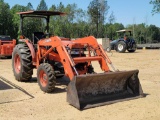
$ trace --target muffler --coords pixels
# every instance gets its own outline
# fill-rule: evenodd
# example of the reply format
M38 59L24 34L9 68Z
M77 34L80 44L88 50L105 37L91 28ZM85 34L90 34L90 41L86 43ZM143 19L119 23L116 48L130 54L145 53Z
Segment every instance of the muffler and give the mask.
M143 93L141 85L139 81L138 75L139 71L137 70L133 70L131 71L121 71L111 72L96 74L91 74L75 76L73 80L69 83L67 90L67 100L69 103L70 104L78 109L84 109L99 106L103 105L110 104L121 101L133 99L141 97L143 97Z

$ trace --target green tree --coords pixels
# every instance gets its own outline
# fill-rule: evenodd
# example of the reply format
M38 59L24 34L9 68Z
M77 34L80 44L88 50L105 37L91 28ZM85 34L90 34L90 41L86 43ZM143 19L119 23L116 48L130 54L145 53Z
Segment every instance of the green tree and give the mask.
M116 19L114 15L114 14L113 10L112 12L108 19L109 23L112 24L114 23Z
M37 10L48 10L47 4L46 4L45 0L41 0L39 5L37 6Z
M86 36L88 36L90 31L89 28L89 24L87 15L86 11L84 11L81 9L77 9L75 15L76 19L75 17L75 20L77 24L75 25L77 25L75 29L76 30L74 30L76 35L75 34L75 38L78 37L78 38ZM73 27L74 28L74 24Z
M56 11L56 9L57 9L55 5L52 5L49 9L49 11Z
M60 1L60 4L56 7L57 6L53 6L49 9L56 10L67 13L67 15L65 16L53 16L51 19L51 23L50 25L51 29L51 33L54 33L56 35L70 38L74 38L79 37L84 35L84 32L82 31L84 27L85 26L81 26L86 22L83 22L83 14L85 17L85 13L82 9L78 9L76 4L69 4L66 6L64 6Z
M0 14L1 12L0 17L0 34L3 35L11 35L12 38L13 36L12 32L13 24L12 19L13 17L10 11L10 7L7 2L6 4L4 1L5 0L0 0Z
M26 7L27 10L34 10L34 9L31 3L29 2Z
M154 25L150 25L147 30L149 32L147 32L149 36L148 38L149 38L147 42L151 43L154 42L160 42L159 39L160 39L159 35L160 37L160 32L159 28Z
M64 34L65 34L64 28L65 29L64 27L65 25L65 20L68 18L65 16L60 17L62 16L54 16L51 18L50 25L50 32L54 34L54 35L66 37ZM51 6L53 7L49 9L55 9L57 11L65 12L65 7L62 3L61 1L57 7L53 6Z
M151 4L153 5L152 14L159 13L160 13L160 0L151 0L150 3Z
M40 32L45 30L43 29L39 26L39 22L40 22L42 21L38 18L32 18L26 17L24 20L24 30L23 31L25 36L29 38L30 39L32 39L33 36L31 35L35 32L39 32L38 31ZM26 7L27 11L34 10L34 9L31 3L29 2Z
M135 38L136 42L141 44L142 43L146 43L147 41L146 40L147 36L146 32L147 33L146 29L146 25L143 23L141 24L139 24L135 25L134 29L135 27ZM134 26L130 27L133 28L133 27Z
M13 29L12 33L13 32L15 36L14 38L18 38L18 35L21 35L22 33L20 33L20 18L18 14L17 13L17 12L21 12L25 11L34 10L32 4L30 3L28 3L27 6L22 6L17 4L11 8L11 12L13 16L13 25L14 25ZM30 39L32 39L32 33L38 31L42 30L41 29L40 30L39 25L37 21L40 19L35 18L31 18L25 17L23 20L23 34L24 36Z
M17 4L13 6L10 10L11 13L13 17L12 22L14 27L12 29L13 38L16 38L14 39L18 38L18 36L20 33L20 18L18 14L16 13L20 12L27 11L27 8L24 6L22 6Z
M113 40L118 38L119 36L118 37L116 31L123 29L124 29L124 28L123 24L119 23L115 23L113 24L106 24L105 27L105 33L110 40Z
M93 28L97 30L95 31L96 30L92 31L92 35L93 34L97 37L101 37L104 35L102 34L104 30L103 27L105 19L105 17L107 13L109 8L108 4L106 0L94 0L92 1L91 1L88 7L88 13L91 20L91 25L92 23L91 29L93 29Z
M46 20L39 18L40 19L36 18L37 23L39 23L37 27L36 28L37 30L42 32L46 32L46 28L45 30L46 26ZM45 1L46 0L41 0L39 4L40 5L38 5L36 10L39 11L47 11L48 9L47 5Z

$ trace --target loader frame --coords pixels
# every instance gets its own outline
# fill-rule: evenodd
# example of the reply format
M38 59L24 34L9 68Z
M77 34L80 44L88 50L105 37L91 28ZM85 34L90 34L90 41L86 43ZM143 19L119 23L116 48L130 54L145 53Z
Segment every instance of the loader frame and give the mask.
M41 61L45 59L47 55L51 60L52 60L61 62L66 69L65 70L65 75L69 77L71 81L74 78L75 74L77 75L81 74L80 70L79 73L75 68L75 64L79 63L86 62L86 61L90 63L89 66L91 63L91 61L98 61L102 70L105 72L107 72L111 71L108 65L107 64L108 63L112 66L113 70L115 70L114 66L113 66L111 61L106 54L100 44L99 46L96 40L93 36L91 36L76 40L74 42L70 41L61 41L61 39L57 36L47 39L38 41L38 47L37 45L38 51L36 52L33 50L34 46L30 42L29 40L25 40L25 41L29 48L31 52L33 63L33 64L37 69L41 62ZM96 53L97 56L91 56L90 54L91 50L89 49L88 57L80 57L74 58L72 59L70 55L68 53L65 47L67 47L65 46L72 48L72 47L77 44L81 44L79 45L84 46L89 45L88 48L96 49L95 53ZM58 53L60 56L56 55L58 54L52 51L55 47L56 48ZM43 47L46 46L47 46L51 48L47 50ZM69 44L70 46L66 46ZM83 72L82 72L83 74L85 73ZM74 73L73 71L74 69ZM107 60L107 63L106 62Z

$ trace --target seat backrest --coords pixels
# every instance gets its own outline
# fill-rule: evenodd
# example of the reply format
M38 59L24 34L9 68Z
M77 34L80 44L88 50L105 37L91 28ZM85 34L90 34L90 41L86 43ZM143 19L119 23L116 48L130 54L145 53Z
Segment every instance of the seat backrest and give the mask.
M33 43L36 44L37 44L37 43L40 39L45 38L44 33L42 32L34 32L33 35Z

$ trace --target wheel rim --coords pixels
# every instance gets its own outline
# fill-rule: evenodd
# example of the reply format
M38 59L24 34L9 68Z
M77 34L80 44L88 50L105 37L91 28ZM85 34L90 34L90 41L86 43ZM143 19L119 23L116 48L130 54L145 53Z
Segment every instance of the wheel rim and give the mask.
M40 82L43 87L47 86L48 82L48 79L46 73L42 70L41 69L39 76Z
M108 46L106 50L108 51L106 52L108 52L112 51L111 50Z
M118 44L118 50L121 51L123 50L123 45L122 44Z
M21 66L20 57L17 53L14 58L14 66L16 73L19 73L21 69Z

